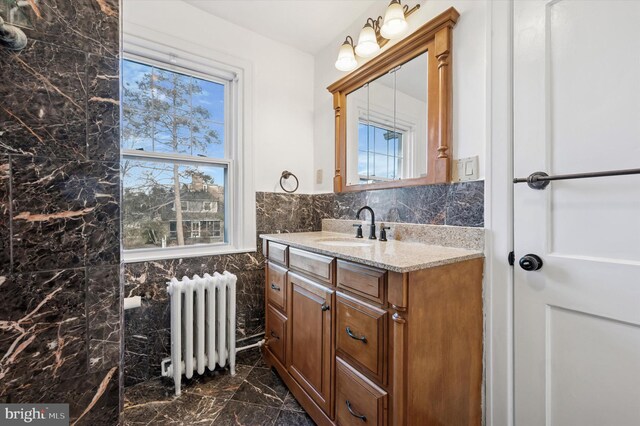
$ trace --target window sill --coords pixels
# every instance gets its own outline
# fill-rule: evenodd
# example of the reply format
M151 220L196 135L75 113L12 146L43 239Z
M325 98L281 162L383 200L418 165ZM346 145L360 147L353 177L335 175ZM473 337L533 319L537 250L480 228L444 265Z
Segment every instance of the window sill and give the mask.
M162 260L198 257L257 252L257 246L242 248L235 248L225 244L221 245L208 245L159 249L143 249L122 251L122 258L124 263L131 263Z

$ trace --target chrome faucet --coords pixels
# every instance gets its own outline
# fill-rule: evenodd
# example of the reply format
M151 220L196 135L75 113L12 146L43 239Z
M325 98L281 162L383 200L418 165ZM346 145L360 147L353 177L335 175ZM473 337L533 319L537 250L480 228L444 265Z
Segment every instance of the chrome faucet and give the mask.
M371 217L370 232L369 239L377 239L376 234L375 215L373 209L368 206L363 206L365 207L360 208L357 213L356 215L356 219L360 220L360 213L364 210L368 210L370 213Z

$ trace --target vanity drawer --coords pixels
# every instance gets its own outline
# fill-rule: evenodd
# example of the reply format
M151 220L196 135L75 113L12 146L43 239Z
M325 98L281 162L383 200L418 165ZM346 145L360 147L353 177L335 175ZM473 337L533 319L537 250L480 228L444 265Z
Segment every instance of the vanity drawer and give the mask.
M342 288L364 298L383 305L385 299L385 285L386 271L342 260L338 260L337 265L337 287Z
M287 318L273 307L274 306L267 306L266 325L266 336L268 348L275 357L284 365L285 361L286 333L286 324Z
M289 253L289 263L290 269L299 271L311 276L321 281L331 284L333 283L335 272L335 259L331 257L305 251L300 249L290 248Z
M338 292L336 299L336 332L337 336L336 349L338 354L380 384L386 384L386 367L387 312L377 307L363 303L347 295Z
M385 426L387 423L387 393L382 390L359 373L350 366L342 359L336 357L336 421L337 425L360 426L364 424L368 425Z
M286 313L287 277L287 269L274 263L269 262L267 266L266 297L269 302Z
M270 241L268 241L268 249L267 251L269 260L279 263L287 267L288 255L288 246Z

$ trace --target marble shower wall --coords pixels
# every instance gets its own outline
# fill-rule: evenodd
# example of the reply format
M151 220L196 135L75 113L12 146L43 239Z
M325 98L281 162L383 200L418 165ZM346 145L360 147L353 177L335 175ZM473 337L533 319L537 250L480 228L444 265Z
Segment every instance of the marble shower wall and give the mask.
M119 172L119 113L118 92L119 8L117 0L39 0L19 7L30 26L24 30L29 40L27 47L19 52L0 51L0 219L0 401L18 403L69 403L72 422L79 420L77 424L112 425L117 423L119 414L120 339Z
M237 322L236 339L241 341L264 331L264 259L261 246L262 241L257 237L258 252L132 263L125 264L125 297L142 296L142 307L125 311L125 385L128 386L160 376L160 362L170 355L170 312L165 283L172 278L227 270L238 276L237 291ZM320 230L322 218L331 217L333 202L317 201L314 195L269 193L257 192L256 197L256 217L257 233L296 232Z

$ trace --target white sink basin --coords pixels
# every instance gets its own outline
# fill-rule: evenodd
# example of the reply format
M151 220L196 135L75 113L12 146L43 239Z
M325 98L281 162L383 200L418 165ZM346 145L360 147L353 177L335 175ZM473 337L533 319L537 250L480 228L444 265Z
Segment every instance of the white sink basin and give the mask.
M318 241L318 244L330 246L351 247L367 247L372 245L371 242L353 239L324 239Z

